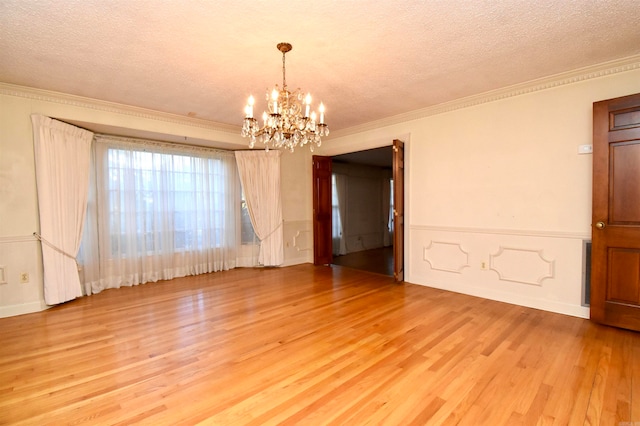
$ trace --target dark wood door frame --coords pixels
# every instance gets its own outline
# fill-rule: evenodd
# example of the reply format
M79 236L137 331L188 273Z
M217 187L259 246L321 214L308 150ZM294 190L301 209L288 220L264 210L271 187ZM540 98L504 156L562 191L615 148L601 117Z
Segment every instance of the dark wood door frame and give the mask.
M327 265L331 264L333 259L332 248L332 161L331 157L318 156L314 155L312 158L313 192L313 213L314 265Z
M393 240L394 262L394 279L398 282L404 281L404 143L397 139L393 141L393 171L394 193L394 236Z

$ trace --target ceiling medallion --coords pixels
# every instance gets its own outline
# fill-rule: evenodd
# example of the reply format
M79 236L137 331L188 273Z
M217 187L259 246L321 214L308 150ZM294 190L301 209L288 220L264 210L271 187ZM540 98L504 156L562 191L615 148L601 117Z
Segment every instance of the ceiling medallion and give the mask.
M293 49L290 43L280 43L276 46L282 54L282 68L283 80L281 89L276 85L271 92L267 91L266 98L268 110L262 114L263 123L260 128L253 114L254 98L250 95L245 111L245 116L241 133L243 137L250 137L249 147L253 148L257 142L263 143L267 151L271 148L285 148L292 152L297 145L303 146L308 144L312 152L314 147L321 147L321 137L329 135L329 128L325 122L324 111L324 105L320 102L319 111L319 122L315 110L310 113L311 105L311 94L303 95L299 88L292 92L287 89L286 80L285 54Z

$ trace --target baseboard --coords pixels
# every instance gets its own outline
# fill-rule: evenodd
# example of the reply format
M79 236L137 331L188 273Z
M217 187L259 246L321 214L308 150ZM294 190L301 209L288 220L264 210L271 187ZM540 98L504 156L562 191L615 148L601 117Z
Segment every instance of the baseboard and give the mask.
M590 312L589 308L581 305L575 305L544 299L526 297L511 293L497 291L485 288L477 288L472 286L448 285L446 286L425 280L424 283L417 283L415 284L439 289L506 303L537 309L560 314L588 319L590 316Z
M43 301L36 301L22 304L5 306L0 306L0 318L2 318L20 315L38 312L41 312L51 307Z
M291 266L308 263L314 263L308 260L307 256L303 256L305 257L300 257L292 259L288 259L281 265L279 266L284 267Z

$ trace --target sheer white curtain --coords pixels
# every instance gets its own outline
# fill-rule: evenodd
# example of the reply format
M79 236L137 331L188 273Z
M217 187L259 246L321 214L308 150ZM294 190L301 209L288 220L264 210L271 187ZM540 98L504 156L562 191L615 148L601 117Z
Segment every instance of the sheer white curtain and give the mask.
M97 135L95 139L95 173L89 206L89 221L82 247L81 263L84 275L85 293L90 294L106 289L230 269L236 267L236 254L239 241L240 187L233 153L194 147L184 147L150 141L133 140Z
M93 133L41 115L31 115L34 138L34 147L40 226L40 233L37 237L41 238L44 273L44 298L48 305L58 304L83 295L75 259L79 249L86 212L90 162L90 150Z
M382 192L382 217L384 218L383 229L383 245L386 247L392 245L392 236L391 229L389 225L390 221L390 217L392 217L391 208L391 181L390 177L383 177Z
M333 195L337 209L338 223L336 224L338 227L333 238L333 255L342 255L347 254L346 239L344 226L346 218L346 213L347 185L348 177L342 174L334 173L332 176L334 180L333 190L334 188Z
M238 170L244 191L251 220L256 234L260 241L259 263L265 266L277 266L282 264L284 260L282 218L280 174L280 159L281 151L274 150L268 151L235 151Z

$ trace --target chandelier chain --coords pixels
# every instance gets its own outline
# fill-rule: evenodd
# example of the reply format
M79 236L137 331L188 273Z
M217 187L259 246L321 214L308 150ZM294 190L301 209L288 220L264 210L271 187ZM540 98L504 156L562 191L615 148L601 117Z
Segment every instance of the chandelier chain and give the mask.
M283 84L283 90L286 90L286 75L285 58L286 52L283 52L282 55L282 62Z

